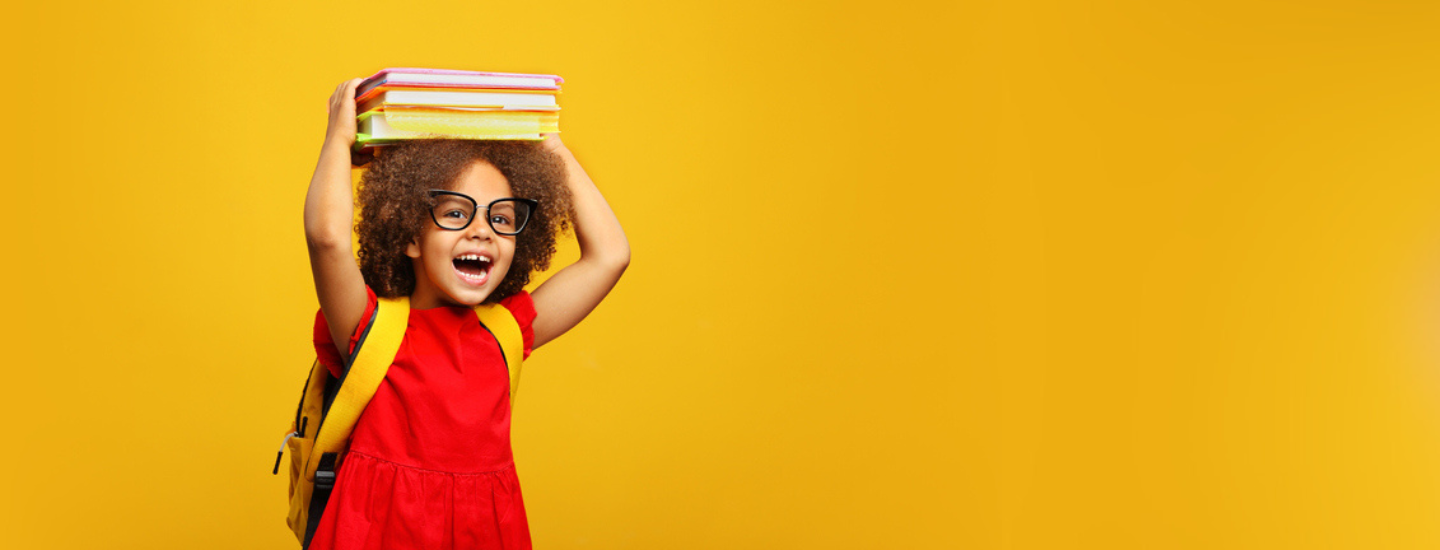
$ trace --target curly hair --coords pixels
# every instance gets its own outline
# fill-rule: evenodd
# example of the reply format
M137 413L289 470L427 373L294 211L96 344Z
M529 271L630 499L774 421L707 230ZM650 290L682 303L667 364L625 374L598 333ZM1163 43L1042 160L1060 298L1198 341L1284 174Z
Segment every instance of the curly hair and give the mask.
M378 296L390 298L412 295L416 286L416 275L410 258L404 253L408 244L418 239L427 224L431 222L429 189L453 189L458 176L476 161L489 163L505 176L515 197L535 199L541 204L517 239L514 257L507 275L486 300L488 304L516 294L528 283L533 272L547 269L556 248L557 237L571 229L575 214L569 190L565 185L566 171L564 161L538 141L425 139L407 141L385 147L361 177L357 200L360 211L358 257L363 278Z

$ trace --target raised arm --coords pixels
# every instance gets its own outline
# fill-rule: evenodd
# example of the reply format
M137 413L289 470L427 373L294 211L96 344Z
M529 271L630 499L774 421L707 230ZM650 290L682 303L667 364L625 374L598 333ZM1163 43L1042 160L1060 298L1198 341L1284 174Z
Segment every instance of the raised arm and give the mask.
M627 267L630 259L629 245L618 220L601 193L573 155L555 134L547 134L545 144L565 160L567 171L567 184L572 194L576 215L574 227L582 258L553 275L531 294L538 315L533 323L535 349L559 336L575 326L596 307L615 285Z
M329 100L329 124L320 156L306 196L304 219L309 254L319 303L341 357L349 357L348 343L360 321L367 303L367 295L362 274L354 259L352 244L352 227L354 212L351 173L352 162L350 149L355 139L355 88L364 79L356 78L339 85Z

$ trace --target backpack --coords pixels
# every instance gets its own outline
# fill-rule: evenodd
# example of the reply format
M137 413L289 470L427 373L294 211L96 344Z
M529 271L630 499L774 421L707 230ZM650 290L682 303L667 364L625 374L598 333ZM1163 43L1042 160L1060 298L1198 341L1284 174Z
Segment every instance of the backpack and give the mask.
M346 359L339 378L334 378L326 367L316 359L307 378L290 432L282 443L272 474L277 475L285 449L290 451L288 525L304 548L308 546L320 520L349 446L350 436L361 413L378 388L399 349L410 316L408 297L378 299L373 315L368 319L353 353ZM498 342L509 372L511 407L517 392L524 345L521 330L517 321L505 307L497 303L477 306L474 310L481 324Z

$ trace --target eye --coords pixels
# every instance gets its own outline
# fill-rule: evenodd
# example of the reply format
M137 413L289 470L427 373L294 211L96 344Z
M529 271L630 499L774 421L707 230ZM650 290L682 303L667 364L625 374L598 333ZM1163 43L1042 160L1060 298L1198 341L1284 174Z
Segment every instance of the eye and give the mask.
M499 225L508 225L512 224L510 216L495 214L490 217L491 223Z
M451 209L445 211L442 215L442 217L457 219L462 220L468 218L469 214L465 211L458 209Z

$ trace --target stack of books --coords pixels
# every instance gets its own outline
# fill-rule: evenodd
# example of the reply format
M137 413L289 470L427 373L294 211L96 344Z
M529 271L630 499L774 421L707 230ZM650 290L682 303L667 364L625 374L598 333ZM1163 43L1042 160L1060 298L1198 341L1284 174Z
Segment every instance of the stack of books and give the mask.
M443 138L476 139L542 139L541 133L558 133L559 106L557 100L562 79L554 75L406 68L387 68L362 81L356 92L357 131L356 150L367 149L405 140Z

